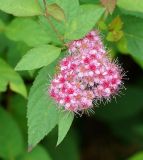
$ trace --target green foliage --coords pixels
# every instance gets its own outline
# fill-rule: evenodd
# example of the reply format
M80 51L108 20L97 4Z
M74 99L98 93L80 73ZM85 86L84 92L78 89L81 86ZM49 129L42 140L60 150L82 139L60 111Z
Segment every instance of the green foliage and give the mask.
M28 45L31 46L35 46L45 44L50 42L50 38L47 34L46 32L40 24L34 20L29 18L16 18L10 23L6 29L6 34L9 39L16 41L20 41L24 42Z
M124 9L128 11L133 11L129 13L134 14L134 12L141 12L142 14L143 10L143 1L139 0L134 1L130 0L117 0L117 4L119 7Z
M4 60L0 59L0 66L1 64L0 71L0 91L6 91L6 88L9 83L9 85L11 90L12 90L24 96L25 98L27 95L27 94L25 86L22 79L21 78L18 73L17 73L7 64L6 63Z
M0 32L2 32L4 30L5 26L4 22L1 20L0 21Z
M10 45L8 46L7 61L10 65L14 68L22 57L24 56L26 52L30 49L29 46L28 47L25 43L21 42L17 42L9 41Z
M14 95L10 100L10 107L9 105L10 109L10 112L13 117L17 123L22 133L24 140L27 140L27 117L26 119L27 106L26 108L27 103L26 99L19 95ZM27 147L27 142L26 144L26 149Z
M28 119L28 141L29 147L30 149L34 147L40 140L44 138L44 136L48 134L56 125L58 120L58 113L57 108L54 103L52 99L49 96L47 92L48 92L48 86L49 82L48 79L49 75L52 76L51 74L54 72L54 66L53 64L49 66L42 69L36 79L30 92L28 106L28 111L27 115Z
M59 128L59 136L57 144L58 144L62 141L69 129L73 120L73 114L68 112L64 114L59 112L56 107L56 105L53 101L49 96L47 92L48 92L48 87L49 81L47 81L48 77L53 75L55 70L56 64L52 64L47 67L43 68L39 73L31 89L29 97L28 110L28 115L27 113L28 121L28 128L29 126L28 132L29 138L28 143L29 145L29 149L33 148L38 142L42 139L58 124Z
M47 11L48 15L49 15L60 21L65 21L65 16L62 8L61 8L56 4L49 4L51 5L47 5Z
M143 148L143 120L142 116L143 110L143 103L142 99L143 93L143 74L142 76L143 63L143 2L139 0L134 1L130 0L44 0L0 0L0 107L0 124L0 159L15 160L55 160L59 159L64 160L68 158L68 160L79 160L78 139L83 146L81 159L103 159L97 156L106 153L102 141L107 141L111 134L112 140L109 140L114 149L111 150L116 150L115 144L112 145L113 135L122 142L129 143L133 152L132 156L129 159L127 155L131 155L131 151L129 154L123 153L124 157L116 156L111 152L112 158L108 155L109 159L118 159L143 160L142 152L133 155L135 151ZM112 100L112 102L105 107L95 108L95 116L90 117L85 117L80 121L76 118L76 125L72 126L73 121L76 116L71 112L60 110L57 104L51 98L48 93L48 88L53 77L58 71L59 60L67 55L67 42L81 38L87 34L91 29L99 29L106 45L114 56L118 55L129 72L129 81L129 85L125 85L127 89L122 92L126 95L118 97L116 101ZM96 131L98 140L92 136L92 131L94 135L94 130ZM128 151L126 144L122 150ZM28 100L24 97L27 97L27 88L29 92ZM27 148L32 152L27 153ZM77 134L81 135L77 140ZM77 132L74 131L74 127L76 127ZM17 95L10 90L19 94L21 95ZM42 140L41 145L37 144ZM110 131L105 131L107 127ZM112 148L108 144L108 149ZM120 149L117 153L122 153ZM28 138L28 148L27 145L27 136ZM16 72L14 69L22 72ZM104 106L101 102L100 106ZM97 148L101 148L98 152ZM102 153L97 153L101 150ZM108 138L106 139L106 133ZM68 134L69 129L71 130Z
M143 22L141 18L139 18L131 16L125 16L121 19L123 19L124 25L125 39L126 37L129 53L138 60L139 64L143 67L143 50L142 46L143 42L143 31L142 33Z
M41 9L37 1L33 0L23 0L25 1L21 0L1 0L0 3L0 10L4 11L4 12L12 14L16 16L21 16L19 17L24 16L24 17L26 16L30 16L41 15L42 13Z
M5 111L0 106L0 132L1 130L0 137L0 144L4 144L5 145L0 145L0 157L3 158L8 159L12 159L17 156L21 154L22 153L24 149L22 136L20 131L16 123L12 117L11 118L10 114Z
M82 37L93 28L96 23L101 17L104 11L105 10L101 7L96 5L81 5L75 17L67 24L65 36L66 39L71 40L78 39Z
M54 2L58 4L64 11L66 20L68 22L72 19L74 18L77 13L79 6L79 1L77 0L69 0L71 1L63 0L54 0Z
M70 128L74 118L74 114L72 113L63 111L63 113L62 111L59 115L58 126L58 138L57 145L59 145L65 137L67 133Z
M47 35L50 39L51 43L57 46L61 46L63 45L63 41L61 41L57 35L57 34L52 28L48 22L46 17L40 16L39 19L39 21L41 25L46 32L46 37ZM58 28L58 32L62 35L64 34L65 30L65 25L64 23L60 23L55 20L52 18L50 19L55 26L55 28Z
M16 68L16 70L30 70L38 68L49 65L52 62L59 56L61 49L51 45L44 45L40 46L36 48L31 49L28 53L24 55L24 56L21 60L17 65ZM34 56L34 60L33 58Z

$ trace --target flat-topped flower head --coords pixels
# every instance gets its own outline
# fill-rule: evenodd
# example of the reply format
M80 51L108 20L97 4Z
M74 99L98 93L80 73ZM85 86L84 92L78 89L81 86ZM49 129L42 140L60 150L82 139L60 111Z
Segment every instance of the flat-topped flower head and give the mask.
M103 100L109 100L113 96L117 94L122 85L122 81L123 77L121 68L107 56L107 53L104 47L100 37L97 31L92 31L82 39L71 42L67 45L69 46L68 50L70 54L66 57L60 61L59 72L54 78L51 83L50 87L49 92L52 98L62 107L66 110L72 111L76 113L89 109L91 109L94 105L94 103Z

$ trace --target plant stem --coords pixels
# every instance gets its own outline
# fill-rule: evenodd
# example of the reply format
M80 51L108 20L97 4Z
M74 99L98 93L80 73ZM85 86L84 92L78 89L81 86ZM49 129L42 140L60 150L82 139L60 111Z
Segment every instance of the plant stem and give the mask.
M43 0L44 5L45 9L45 17L47 18L48 22L53 30L56 34L59 40L63 43L64 43L63 37L56 28L50 19L49 16L47 8L46 0Z

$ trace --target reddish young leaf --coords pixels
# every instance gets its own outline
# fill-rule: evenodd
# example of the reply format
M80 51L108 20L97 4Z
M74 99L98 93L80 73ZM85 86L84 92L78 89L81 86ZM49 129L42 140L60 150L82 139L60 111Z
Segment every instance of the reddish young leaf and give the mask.
M117 0L100 0L102 4L106 9L107 13L108 13L112 14L115 8Z

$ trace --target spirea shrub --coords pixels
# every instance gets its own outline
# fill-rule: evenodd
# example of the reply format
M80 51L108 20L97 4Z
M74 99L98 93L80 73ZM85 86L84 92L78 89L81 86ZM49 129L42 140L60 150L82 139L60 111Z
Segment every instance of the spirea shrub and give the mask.
M65 137L71 126L76 114L81 115L84 113L89 113L102 102L106 102L117 96L123 87L123 82L125 74L117 61L112 59L102 41L99 31L93 29L98 28L105 38L110 46L112 51L116 53L128 53L142 66L141 56L142 40L138 35L142 35L142 22L141 18L121 14L121 10L126 8L126 3L113 0L109 1L101 0L95 3L85 2L82 0L54 0L50 1L46 0L0 0L0 16L3 16L0 20L0 40L2 43L0 50L0 92L6 92L6 94L1 93L0 99L4 109L0 111L1 121L6 122L3 116L11 107L16 105L11 105L13 95L11 90L22 95L27 103L28 149L31 150L47 135L58 125L58 136L57 145L59 145ZM13 156L4 150L4 155L10 155L10 157L4 157L4 159L16 158L21 152ZM4 131L0 136L4 137L6 132L11 133L11 124L9 129L5 128L0 131ZM14 113L21 113L18 106L17 109L19 110ZM117 106L116 109L120 108L119 113L122 109ZM15 140L14 147L18 140ZM8 138L13 141L13 137ZM1 149L0 151L0 160L1 158ZM112 16L109 14L116 13ZM14 133L10 135L16 134L13 128ZM3 151L4 145L1 146ZM129 9L133 8L129 5ZM133 13L137 13L135 9ZM116 10L116 5L119 8ZM3 139L0 144L3 144ZM27 95L27 88L29 92ZM7 125L1 127L7 127Z

